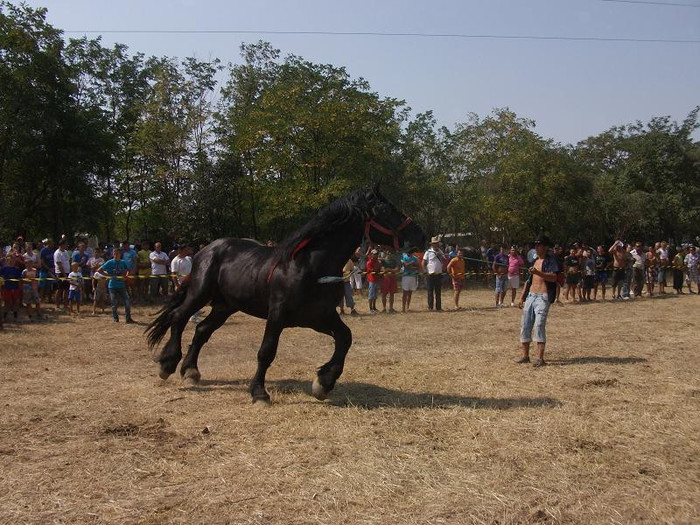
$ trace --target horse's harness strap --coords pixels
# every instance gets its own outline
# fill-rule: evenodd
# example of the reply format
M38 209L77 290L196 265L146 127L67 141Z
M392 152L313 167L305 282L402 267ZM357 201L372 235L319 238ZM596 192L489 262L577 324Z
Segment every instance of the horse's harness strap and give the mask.
M307 245L311 242L311 238L307 238L307 239L302 240L294 249L291 254L290 259L291 260L293 260L297 253Z
M293 250L290 256L290 260L293 260L297 253L311 242L312 238L307 238L298 243L296 247ZM272 278L274 272L280 261L276 261L271 267L267 279L267 283L269 284Z

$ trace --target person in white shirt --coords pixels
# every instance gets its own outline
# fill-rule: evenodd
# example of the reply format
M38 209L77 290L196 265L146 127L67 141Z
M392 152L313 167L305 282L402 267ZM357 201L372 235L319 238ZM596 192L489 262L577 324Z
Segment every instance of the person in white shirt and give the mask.
M175 287L176 292L191 275L192 267L192 249L189 245L185 244L179 247L178 254L171 260L171 273ZM195 324L200 322L202 314L202 310L199 310L190 317L190 322L195 323Z
M68 308L68 294L69 286L68 275L70 272L70 262L68 254L66 250L67 242L66 238L62 238L59 243L58 248L53 254L54 262L54 269L57 281L56 304L57 308Z
M669 265L669 261L668 244L666 241L662 241L659 247L656 251L656 255L658 260L658 268L657 279L659 286L659 294L665 294L666 276L666 269Z
M162 251L162 244L159 242L155 242L154 251L150 253L149 258L151 262L151 277L150 294L152 298L158 298L162 289L163 296L168 294L168 267L169 259L167 254Z
M191 248L186 244L180 246L177 255L172 260L170 266L171 273L175 286L176 292L180 288L184 281L189 278L192 269Z
M635 242L635 248L630 253L634 259L633 267L634 287L634 297L641 297L645 279L646 256L641 242Z
M442 311L441 304L441 286L443 267L445 263L445 255L439 246L440 240L438 236L431 238L430 248L424 254L423 259L424 267L427 272L427 291L428 309L432 311L434 305L436 311Z

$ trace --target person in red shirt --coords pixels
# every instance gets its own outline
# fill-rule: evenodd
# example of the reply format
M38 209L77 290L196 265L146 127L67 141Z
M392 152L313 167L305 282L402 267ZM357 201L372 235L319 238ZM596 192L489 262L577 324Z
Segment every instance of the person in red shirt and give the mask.
M370 256L367 262L366 266L368 285L368 300L370 313L377 313L376 302L382 279L381 273L381 264L378 257L378 251L374 249L370 251Z

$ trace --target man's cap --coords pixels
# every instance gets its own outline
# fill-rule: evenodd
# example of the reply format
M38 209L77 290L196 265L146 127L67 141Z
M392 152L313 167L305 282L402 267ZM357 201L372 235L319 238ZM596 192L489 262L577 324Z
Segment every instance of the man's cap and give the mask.
M430 243L432 244L441 242L440 241L440 236L435 236L433 238L432 236Z

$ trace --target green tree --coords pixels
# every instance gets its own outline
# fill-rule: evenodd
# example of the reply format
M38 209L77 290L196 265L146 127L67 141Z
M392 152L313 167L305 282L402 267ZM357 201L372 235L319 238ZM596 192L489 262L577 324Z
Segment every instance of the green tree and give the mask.
M498 109L484 119L472 114L468 122L457 126L453 139L453 180L456 186L457 206L464 214L464 219L478 237L504 242L528 239L543 229L556 238L564 240L574 235L580 235L585 224L585 211L589 209L592 188L590 179L576 163L566 149L550 140L544 139L534 132L534 121L521 118L508 109Z
M100 146L100 124L79 105L75 79L65 59L65 47L60 31L46 24L46 9L32 9L24 5L14 6L6 2L0 2L0 221L3 236L22 232L29 235L48 232L56 235L95 228L97 220L92 204L94 195L90 177L96 162L96 151Z
M578 160L593 174L596 199L609 227L608 236L624 237L633 236L640 239L657 238L673 238L678 240L695 235L700 217L700 167L697 156L698 145L692 142L692 133L698 129L698 116L699 108L695 108L681 124L671 121L670 117L655 117L647 125L640 122L624 126L619 126L579 143L575 152Z
M259 43L251 47L243 46L246 64L232 68L219 113L219 129L223 130L221 141L229 158L238 158L249 185L251 221L253 234L279 238L301 224L313 210L351 189L387 174L393 162L392 156L399 146L401 116L397 113L403 102L392 99L381 99L363 79L351 79L344 68L315 64L291 55L280 64L278 52L267 44Z

